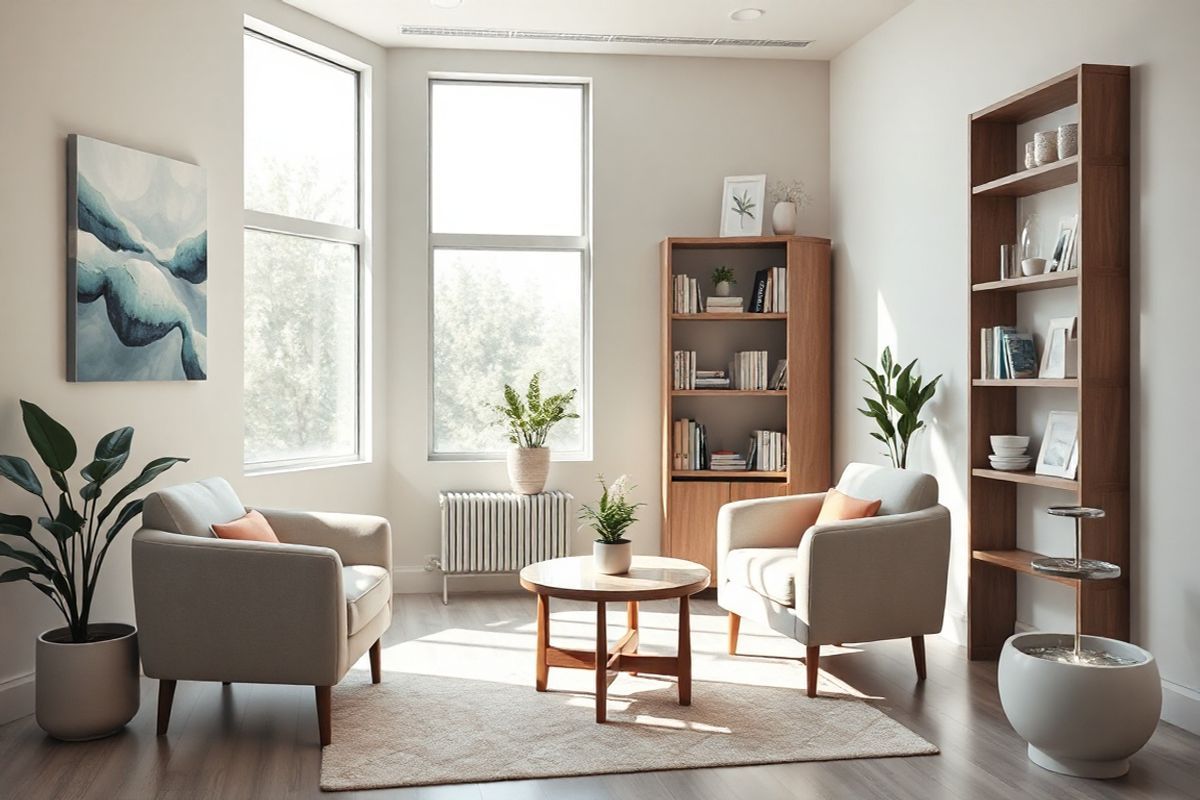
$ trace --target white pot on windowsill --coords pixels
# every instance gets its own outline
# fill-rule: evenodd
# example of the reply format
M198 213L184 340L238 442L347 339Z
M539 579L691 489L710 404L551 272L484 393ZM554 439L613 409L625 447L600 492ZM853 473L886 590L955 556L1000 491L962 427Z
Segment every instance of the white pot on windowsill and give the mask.
M593 544L593 554L594 568L597 573L609 575L620 575L628 572L632 562L632 542L623 539L617 542L611 543L596 539Z
M507 468L511 486L514 492L521 494L537 494L543 491L548 475L550 464L550 448L544 447L529 448L513 447L507 453Z

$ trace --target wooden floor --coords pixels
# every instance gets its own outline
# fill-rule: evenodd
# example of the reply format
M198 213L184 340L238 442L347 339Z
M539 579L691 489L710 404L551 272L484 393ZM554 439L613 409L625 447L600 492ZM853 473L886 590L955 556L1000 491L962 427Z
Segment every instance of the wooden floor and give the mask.
M1148 747L1135 757L1130 775L1107 783L1072 779L1041 770L1026 760L1024 746L1005 721L997 700L995 664L966 662L963 651L934 636L928 640L928 682L916 683L908 640L864 645L861 650L822 658L821 669L877 700L878 707L941 748L941 756L803 763L325 794L318 790L320 762L313 693L310 687L179 683L169 736L154 736L155 681L144 681L141 711L125 732L100 742L60 744L45 737L30 717L0 727L0 798L18 800L92 798L176 798L224 800L294 798L387 798L455 800L612 798L622 800L768 800L774 798L985 799L992 798L1200 798L1200 738L1162 723ZM424 636L451 627L485 626L489 622L535 612L531 595L459 595L446 608L432 596L401 596L385 645ZM693 615L722 615L711 598L693 602Z

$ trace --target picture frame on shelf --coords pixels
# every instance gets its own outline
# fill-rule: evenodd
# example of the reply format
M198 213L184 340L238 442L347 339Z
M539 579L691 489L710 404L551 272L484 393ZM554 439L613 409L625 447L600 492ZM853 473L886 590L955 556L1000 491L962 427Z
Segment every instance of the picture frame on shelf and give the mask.
M1048 416L1045 430L1035 468L1035 474L1071 479L1075 479L1078 463L1078 413L1073 411L1051 411Z
M762 236L765 197L766 174L725 177L723 185L719 237L729 237Z
M1048 273L1069 270L1074 256L1075 241L1078 224L1078 214L1061 218L1054 248L1047 269Z
M1051 318L1045 339L1039 373L1042 378L1057 379L1077 377L1077 348L1076 331L1077 317Z

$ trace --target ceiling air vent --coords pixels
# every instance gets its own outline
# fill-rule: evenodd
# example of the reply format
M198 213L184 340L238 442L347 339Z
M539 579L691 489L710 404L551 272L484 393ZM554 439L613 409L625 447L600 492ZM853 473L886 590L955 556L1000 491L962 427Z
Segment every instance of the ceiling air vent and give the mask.
M466 38L554 41L656 45L672 45L803 48L812 44L810 40L753 39L665 36L654 36L623 34L597 34L479 28L401 25L398 30L402 35L417 36L432 36Z

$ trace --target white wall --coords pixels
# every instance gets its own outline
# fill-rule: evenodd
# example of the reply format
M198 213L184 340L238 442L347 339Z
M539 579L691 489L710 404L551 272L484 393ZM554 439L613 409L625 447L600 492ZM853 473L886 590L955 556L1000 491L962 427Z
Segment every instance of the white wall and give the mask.
M211 0L203 3L114 0L102 3L5 3L0 13L0 240L6 242L0 266L0 452L22 455L37 463L21 425L18 397L37 402L74 432L84 454L103 433L129 423L136 428L129 479L144 461L166 454L192 458L156 481L159 486L214 475L230 478L247 503L383 513L385 469L382 459L371 465L250 478L242 478L242 13L249 13L327 44L383 71L383 49L271 0ZM68 384L65 379L65 240L66 134L80 133L199 164L208 169L209 291L209 379L202 383ZM47 599L26 584L0 584L0 721L31 711L34 637L62 621ZM128 534L119 539L106 563L93 619L132 621ZM0 509L8 513L35 513L32 498L6 484L0 487ZM374 141L377 153L383 146L383 93L377 84ZM376 319L383 318L383 247L376 261ZM383 220L383 160L379 160L375 184L375 207ZM375 450L382 453L385 431L382 417L376 419ZM377 334L376 372L382 369L386 338ZM383 381L376 386L376 407L382 406Z
M1200 173L1200 109L1195 101L1200 64L1200 5L1188 0L1082 0L987 2L980 0L918 0L831 62L831 163L836 271L836 461L874 456L865 421L849 411L860 392L851 358L871 355L884 344L897 345L905 357L920 357L928 372L945 371L947 381L933 410L936 422L916 465L935 471L956 523L947 631L961 639L966 590L965 478L968 469L966 440L967 114L1082 62L1132 65L1133 444L1132 610L1134 639L1156 654L1165 683L1164 717L1200 731L1200 540L1189 501L1197 475L1192 400L1200 389L1193 343L1200 332L1194 305L1200 286L1195 260L1195 176ZM1025 622L1064 619L1063 608L1037 608L1070 600L1053 594L1032 598L1024 585L1020 607Z
M766 172L769 178L802 178L816 202L800 221L801 232L822 236L828 233L828 63L392 49L388 55L390 216L389 377L390 488L400 591L431 590L438 579L422 570L427 555L439 552L437 491L451 489L504 489L507 485L502 463L427 462L428 364L426 169L428 72L455 72L558 75L591 77L594 121L594 462L554 462L548 485L570 491L581 501L593 499L595 473L629 474L638 485L637 498L649 503L634 534L635 551L651 554L658 551L660 494L660 339L658 243L668 235L716 235L722 179L727 175ZM455 586L487 585L487 580L461 579ZM575 547L589 548L587 535L576 535ZM631 187L640 192L637 204L628 201Z

